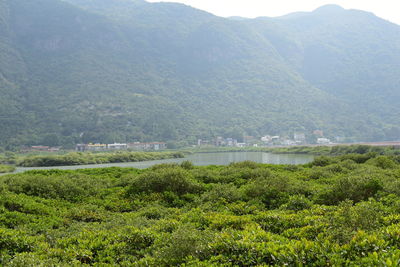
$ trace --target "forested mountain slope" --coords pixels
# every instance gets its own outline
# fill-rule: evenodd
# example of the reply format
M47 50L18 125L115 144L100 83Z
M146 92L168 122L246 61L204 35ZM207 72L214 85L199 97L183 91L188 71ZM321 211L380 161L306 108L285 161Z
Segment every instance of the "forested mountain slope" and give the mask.
M367 111L369 116L379 116L380 120L399 126L399 112L398 105L400 98L400 26L381 19L370 13L357 10L346 10L338 6L330 5L320 8L311 13L300 13L272 19L266 18L260 18L249 22L261 32L271 41L285 59L301 73L302 77L317 87L339 98L344 101L348 101L354 106ZM399 128L395 127L390 131L378 133L375 138L399 138ZM367 127L371 127L372 122Z
M296 131L310 132L322 128L329 136L343 136L358 140L399 139L399 109L395 104L399 99L399 28L368 13L357 11L349 11L336 7L324 7L313 12L271 19L240 20L226 19L179 4L163 3L152 4L144 1L114 0L0 0L0 65L1 119L0 144L9 147L26 144L41 144L70 146L78 142L104 142L142 140L188 141L220 135L240 138L244 135L279 134L290 134Z

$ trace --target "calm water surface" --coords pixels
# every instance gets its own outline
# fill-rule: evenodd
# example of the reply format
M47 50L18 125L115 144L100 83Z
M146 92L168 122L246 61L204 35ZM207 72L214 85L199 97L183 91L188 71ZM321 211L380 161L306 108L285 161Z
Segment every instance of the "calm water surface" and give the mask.
M311 155L293 154L275 154L260 152L224 152L222 153L200 153L188 155L187 157L178 159L170 159L150 161L125 163L113 163L90 165L63 166L47 167L18 167L15 172L22 172L35 169L62 169L69 170L91 168L120 167L130 167L142 169L150 167L157 164L166 163L179 163L186 160L190 161L195 165L199 166L212 165L228 165L229 163L249 160L260 163L279 164L304 164L310 162L315 158Z

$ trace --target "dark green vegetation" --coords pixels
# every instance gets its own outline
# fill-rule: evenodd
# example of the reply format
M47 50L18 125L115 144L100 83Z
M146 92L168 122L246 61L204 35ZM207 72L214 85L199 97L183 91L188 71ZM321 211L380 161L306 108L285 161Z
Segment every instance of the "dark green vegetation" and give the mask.
M395 147L387 146L386 147L380 146L358 145L338 145L336 146L296 146L292 147L272 148L268 148L263 151L266 151L281 154L287 153L290 154L301 154L324 155L333 155L356 154L361 154L374 153L388 155L400 155L400 149ZM259 148L261 152L265 148Z
M0 163L0 173L7 173L12 172L16 169L15 168L14 166L6 165L1 165Z
M0 0L0 146L10 149L25 144L62 145L68 147L80 142L105 142L141 140L180 141L177 145L219 135L241 139L243 135L288 134L298 131L309 132L322 128L328 137L342 136L354 140L400 139L399 119L400 27L364 12L328 6L315 11L278 18L262 18L251 20L233 20L221 18L183 5L163 3L151 4L141 0L130 1L124 0Z
M126 168L91 169L71 171L60 170L34 171L0 177L0 265L11 266L59 266L84 265L161 266L185 264L185 266L253 266L257 265L324 266L398 266L400 262L400 188L400 156L368 153L316 158L314 162L302 166L266 165L249 162L236 163L226 166L195 167L190 163L157 165L145 170Z
M14 156L13 158L5 157L0 159L6 162L15 164L22 167L33 167L56 166L65 166L78 165L95 164L110 163L133 162L165 159L172 158L183 158L184 154L180 152L125 152L119 151L121 152L95 153L86 153L78 152L61 155L43 155L21 156Z

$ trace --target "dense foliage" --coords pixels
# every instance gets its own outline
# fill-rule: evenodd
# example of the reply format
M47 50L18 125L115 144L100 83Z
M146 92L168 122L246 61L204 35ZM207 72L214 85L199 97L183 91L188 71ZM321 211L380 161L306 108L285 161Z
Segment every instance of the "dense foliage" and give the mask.
M400 151L398 147L394 146L381 146L359 145L336 145L334 146L296 146L276 148L259 148L260 151L266 151L274 153L283 154L287 153L290 154L301 154L324 155L333 155L356 154L363 154L374 153L388 155L399 155Z
M56 166L86 165L89 164L115 163L128 162L134 162L165 159L172 158L183 158L184 154L180 152L136 152L119 151L115 152L100 153L78 152L74 152L61 155L41 155L23 156L14 158L14 162L19 166L24 167L33 167Z
M363 12L328 7L314 12L274 19L236 20L225 19L179 4L121 0L1 0L0 5L0 140L0 146L10 149L24 145L43 145L72 147L75 143L146 141L179 141L174 145L195 144L198 138L206 139L217 136L233 137L240 140L245 135L261 136L267 134L292 136L294 132L303 132L309 135L316 129L323 129L328 138L345 137L349 140L392 140L400 138L399 117L399 45L400 27Z
M311 163L301 166L260 164L252 162L233 163L228 166L195 167L189 162L157 165L145 170L126 168L87 169L71 171L61 170L32 171L0 177L0 264L8 266L60 266L81 265L163 266L172 265L197 266L253 266L258 265L329 266L398 266L400 262L399 238L400 232L400 157L396 155L380 155L376 153L348 154L335 157L321 156Z
M1 165L0 163L0 173L4 173L13 172L15 169L15 167L10 165Z

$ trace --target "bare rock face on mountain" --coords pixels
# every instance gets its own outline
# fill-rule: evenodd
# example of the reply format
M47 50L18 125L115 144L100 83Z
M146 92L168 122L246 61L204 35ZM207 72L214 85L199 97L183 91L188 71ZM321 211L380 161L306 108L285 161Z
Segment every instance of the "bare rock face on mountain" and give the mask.
M337 6L325 6L309 13L298 13L276 18L240 19L225 19L179 4L124 0L0 0L0 122L4 127L0 127L0 146L12 147L27 144L72 145L79 142L104 142L139 140L190 141L220 135L240 138L244 135L290 134L296 131L311 132L316 129L323 129L328 136L341 136L353 140L388 140L400 138L400 105L400 26L385 21L369 13L356 10L346 10Z

